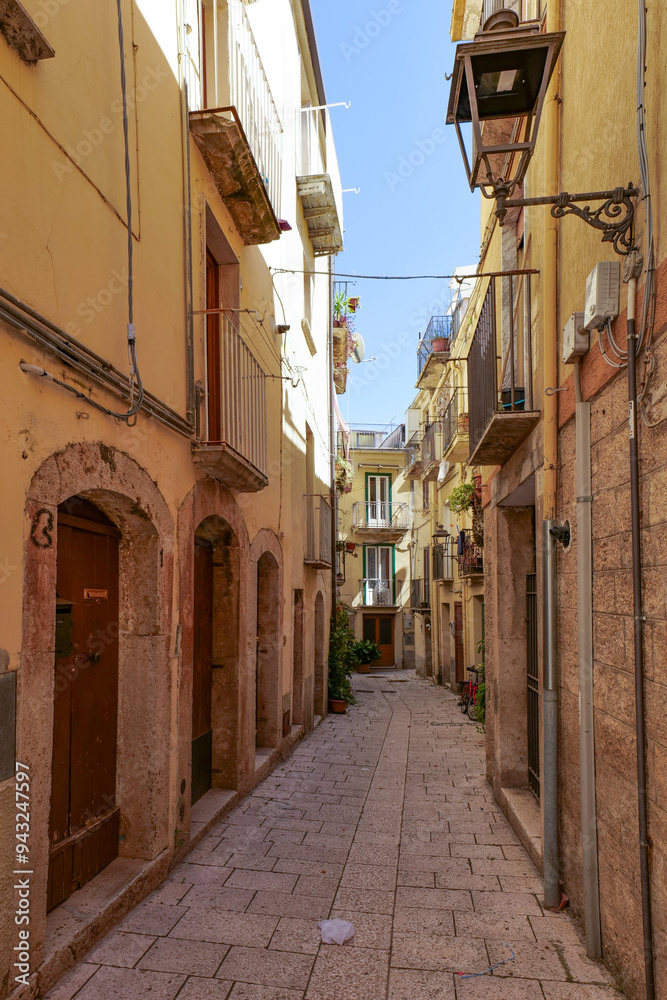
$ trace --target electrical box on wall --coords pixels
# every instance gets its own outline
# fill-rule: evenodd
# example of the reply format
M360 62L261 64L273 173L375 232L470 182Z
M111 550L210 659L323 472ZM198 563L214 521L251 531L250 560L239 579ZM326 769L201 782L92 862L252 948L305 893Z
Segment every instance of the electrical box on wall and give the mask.
M599 329L605 326L607 321L615 318L619 314L620 300L620 285L621 267L620 262L602 262L596 265L587 278L586 287L585 310L584 324L587 330Z
M590 333L584 326L584 312L576 312L571 315L563 331L562 358L564 364L572 364L575 358L583 356L588 352L590 345Z

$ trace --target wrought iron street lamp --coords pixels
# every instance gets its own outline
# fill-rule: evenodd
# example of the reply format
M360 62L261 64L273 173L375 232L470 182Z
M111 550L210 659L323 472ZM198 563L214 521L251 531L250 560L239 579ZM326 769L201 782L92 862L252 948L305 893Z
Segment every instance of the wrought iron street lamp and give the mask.
M557 218L573 213L603 233L602 240L612 242L618 254L627 254L633 246L632 229L634 201L639 191L632 184L609 191L590 192L571 195L565 192L551 197L512 199L512 194L522 183L534 151L546 94L566 32L542 33L536 21L520 24L517 12L497 5L473 41L457 45L446 123L455 125L471 191L479 187L484 196L496 201L496 214L502 226L509 208L531 205L552 205L552 215ZM469 123L472 127L472 152L469 158L461 129ZM578 202L603 202L598 208L578 207Z

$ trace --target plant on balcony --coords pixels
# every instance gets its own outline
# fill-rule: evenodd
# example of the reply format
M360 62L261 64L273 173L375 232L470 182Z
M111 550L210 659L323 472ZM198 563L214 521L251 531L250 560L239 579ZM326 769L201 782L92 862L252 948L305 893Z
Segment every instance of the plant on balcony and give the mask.
M331 708L335 711L345 711L345 705L355 703L350 682L350 676L357 661L354 649L356 642L354 634L350 628L346 611L342 606L337 605L335 617L331 619L328 665L328 694L330 703L339 703L339 708Z
M456 513L463 513L472 507L476 492L475 484L470 483L463 483L453 488L450 495L450 509Z
M351 462L340 455L337 455L335 461L335 486L338 493L351 493L353 477L353 466Z
M359 640L354 645L353 650L357 660L357 670L361 673L368 673L370 669L370 665L381 658L381 652L377 643L371 640Z

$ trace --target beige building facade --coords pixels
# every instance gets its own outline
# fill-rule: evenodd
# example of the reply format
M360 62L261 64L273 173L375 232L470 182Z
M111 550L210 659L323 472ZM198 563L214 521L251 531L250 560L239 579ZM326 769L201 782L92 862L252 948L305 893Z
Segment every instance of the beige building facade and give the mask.
M308 2L263 4L149 0L91 5L10 1L0 12L0 101L7 132L1 155L6 195L1 237L0 348L3 369L2 454L5 475L0 550L3 565L0 658L2 847L0 851L0 995L32 996L45 991L96 939L163 879L172 864L326 712L326 661L332 593L331 299L327 260L342 247L342 204L331 126L326 102ZM29 858L29 947L19 939L27 960L14 964L21 926L14 918L25 894L13 889L19 853ZM29 837L17 839L14 760L19 761L29 803Z

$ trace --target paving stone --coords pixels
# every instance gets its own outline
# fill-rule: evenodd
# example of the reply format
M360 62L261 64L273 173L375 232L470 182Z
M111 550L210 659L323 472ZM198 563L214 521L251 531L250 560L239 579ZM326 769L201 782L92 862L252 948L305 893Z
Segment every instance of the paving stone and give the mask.
M159 938L138 963L137 968L165 972L182 973L190 976L213 977L220 965L229 947L198 940L180 940L172 938Z
M178 996L178 1000L226 1000L232 988L233 983L208 978L190 977L186 982Z
M190 907L216 907L222 910L237 911L245 911L253 898L254 892L250 889L239 889L221 888L215 885L193 885L181 902Z
M313 963L313 957L307 955L269 950L261 948L232 947L218 970L219 978L274 987L287 987L293 989L305 989Z
M338 947L333 945L323 947L316 960L306 994L306 1000L385 1000L386 996L389 961L389 952L369 949Z
M288 874L265 871L248 870L236 869L225 883L226 887L256 890L260 889L269 891L290 892L294 889L297 881L297 876Z
M317 920L326 919L330 907L328 901L320 898L299 894L278 893L258 891L248 909L248 913L264 914L310 918Z
M188 910L184 905L166 906L160 904L144 903L133 910L121 923L119 929L145 935L166 936Z
M317 925L317 921L310 919L282 917L279 921L268 948L275 950L315 955L318 951L321 940L320 930Z
M452 977L439 973L421 970L406 970L393 968L390 972L389 981L388 1000L454 1000L455 992Z
M252 947L267 947L278 922L278 917L251 913L237 913L214 908L192 907L169 937L183 939Z
M173 1000L187 977L164 973L131 969L121 969L103 965L86 983L76 996L78 1000Z
M95 948L87 955L87 961L92 964L132 968L157 939L153 936L118 931L111 933Z

